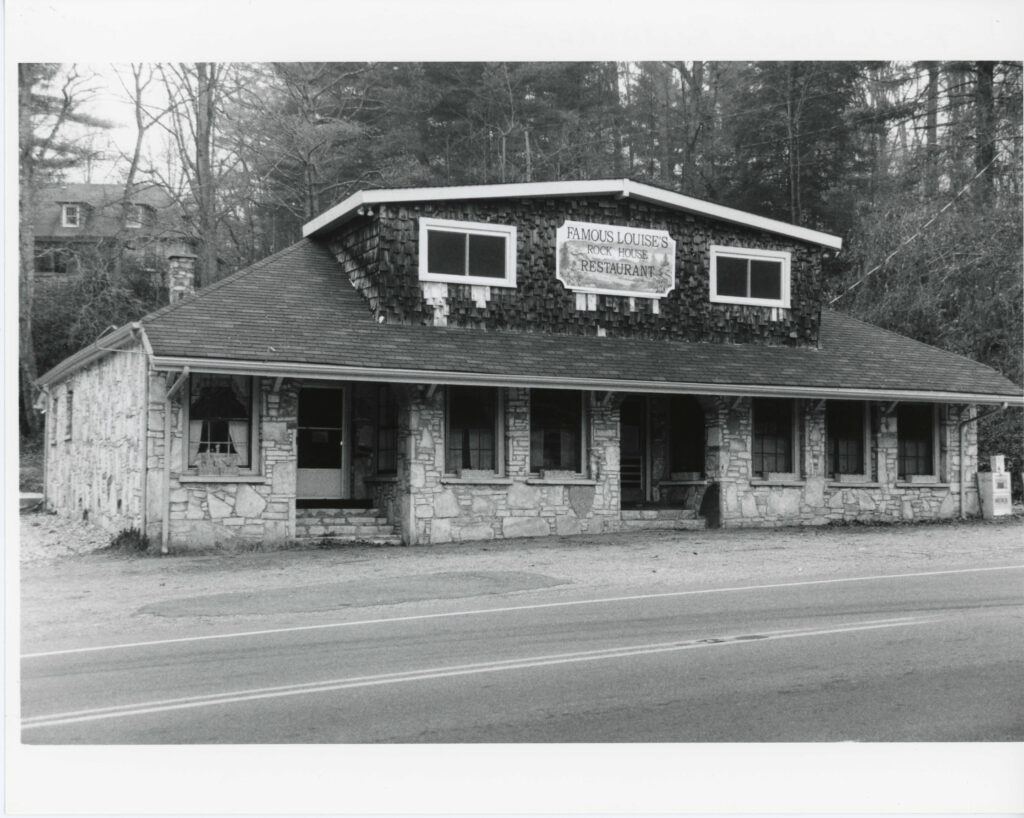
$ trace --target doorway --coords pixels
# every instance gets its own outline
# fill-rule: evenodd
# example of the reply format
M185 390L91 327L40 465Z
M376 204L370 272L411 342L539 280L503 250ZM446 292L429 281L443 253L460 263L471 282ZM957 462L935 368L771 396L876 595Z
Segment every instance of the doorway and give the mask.
M348 415L347 390L336 386L304 386L299 393L298 408L296 494L297 500L323 501L339 501L349 497L349 453L345 433Z
M620 483L622 508L637 508L649 501L648 450L648 402L646 396L632 395L624 399L620 408Z

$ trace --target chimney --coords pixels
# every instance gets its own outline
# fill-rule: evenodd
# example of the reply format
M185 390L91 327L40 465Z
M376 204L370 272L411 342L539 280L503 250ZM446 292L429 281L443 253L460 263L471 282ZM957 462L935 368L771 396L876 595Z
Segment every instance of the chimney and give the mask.
M197 256L189 254L173 254L168 257L168 279L169 303L173 304L195 293L195 263Z

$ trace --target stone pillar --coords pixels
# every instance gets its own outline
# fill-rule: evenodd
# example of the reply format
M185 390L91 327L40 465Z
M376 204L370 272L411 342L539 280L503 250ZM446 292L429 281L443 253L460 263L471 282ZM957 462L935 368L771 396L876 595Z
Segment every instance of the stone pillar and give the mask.
M168 257L168 281L169 303L173 304L195 293L195 263L197 256L189 254L176 254Z

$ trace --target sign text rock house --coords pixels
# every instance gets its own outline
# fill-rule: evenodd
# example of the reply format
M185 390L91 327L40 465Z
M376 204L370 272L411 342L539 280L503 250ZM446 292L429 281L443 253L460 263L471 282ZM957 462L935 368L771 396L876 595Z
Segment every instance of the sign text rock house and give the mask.
M46 502L61 513L87 516L112 530L135 525L177 547L241 538L268 540L329 536L423 543L671 526L754 526L942 518L977 513L977 406L1023 402L1020 388L985 366L821 308L821 256L841 247L835 237L624 180L601 181L363 191L307 224L301 242L103 338L41 377L47 411Z

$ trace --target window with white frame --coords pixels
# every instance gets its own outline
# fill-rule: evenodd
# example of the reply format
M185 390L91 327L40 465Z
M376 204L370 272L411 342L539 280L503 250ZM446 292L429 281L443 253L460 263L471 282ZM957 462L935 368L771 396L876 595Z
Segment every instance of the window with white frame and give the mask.
M870 434L869 404L857 401L828 401L826 405L827 463L827 473L834 476L847 475L868 475L870 471L868 459Z
M790 307L790 278L791 256L790 252L729 247L713 245L710 249L710 300L715 303L740 304L786 308Z
M462 474L465 470L490 472L497 475L503 471L503 429L500 393L496 388L453 386L447 389L447 414L445 471L450 474Z
M193 374L189 380L188 419L188 468L207 474L234 473L252 468L253 431L254 427L253 417L254 409L252 378L245 376L206 374Z
M59 437L59 404L60 406L59 396L53 395L51 403L51 415L48 419L48 423L50 432L50 445L57 445Z
M438 219L422 217L420 221L419 240L419 277L421 281L457 283L513 288L516 284L516 230L515 226Z
M797 461L797 432L796 409L794 401L787 399L757 398L752 401L753 419L752 472L757 478L770 479L774 475L795 476Z
M916 476L938 479L937 468L938 436L937 411L934 404L914 403L902 403L897 406L898 478L908 480Z
M143 221L143 206L135 203L128 203L125 208L125 227L129 229L141 229Z
M66 392L65 411L65 420L64 439L69 442L72 439L73 431L73 402L74 394L73 390L69 388Z
M81 226L81 210L79 204L62 204L62 227L76 228Z
M540 472L545 470L582 472L584 436L584 419L582 393L558 390L532 389L531 394L530 419L531 437L530 466L531 472Z

